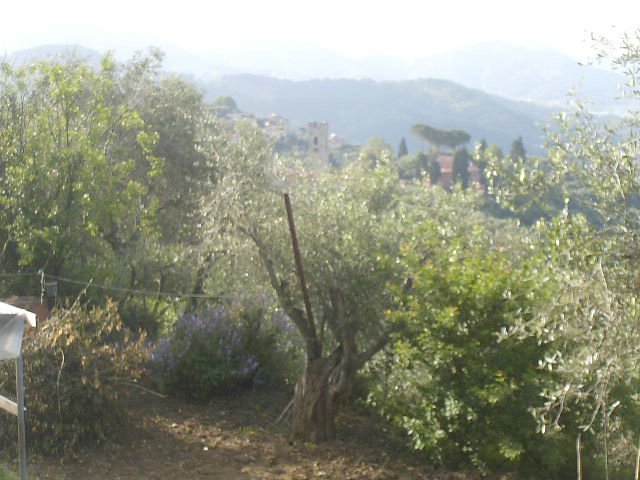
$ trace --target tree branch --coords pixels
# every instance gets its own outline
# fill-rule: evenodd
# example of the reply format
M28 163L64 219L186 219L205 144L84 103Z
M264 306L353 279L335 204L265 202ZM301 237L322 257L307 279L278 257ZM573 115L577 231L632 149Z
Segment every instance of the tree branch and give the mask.
M345 361L350 362L352 356L356 351L354 333L346 317L346 312L343 293L337 288L329 288L329 293L333 309L335 322L338 329L339 339L343 344L345 351Z
M388 332L384 332L369 348L357 356L356 363L356 370L358 370L364 366L372 357L386 346L390 339Z
M315 333L311 331L303 312L300 308L296 307L288 290L286 282L279 279L275 267L274 263L268 253L265 245L255 232L243 226L236 225L237 230L244 234L253 242L257 249L259 255L268 274L271 285L277 295L282 308L295 324L304 339L306 347L306 351L308 360L313 360L321 357L322 352Z

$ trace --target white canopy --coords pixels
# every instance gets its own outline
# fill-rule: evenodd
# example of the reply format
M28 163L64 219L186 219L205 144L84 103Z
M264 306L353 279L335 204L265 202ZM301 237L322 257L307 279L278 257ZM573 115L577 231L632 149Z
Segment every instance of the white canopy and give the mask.
M29 323L32 327L36 327L37 323L35 314L6 303L0 302L0 360L6 360L18 358L20 354L23 335L24 331L25 321Z

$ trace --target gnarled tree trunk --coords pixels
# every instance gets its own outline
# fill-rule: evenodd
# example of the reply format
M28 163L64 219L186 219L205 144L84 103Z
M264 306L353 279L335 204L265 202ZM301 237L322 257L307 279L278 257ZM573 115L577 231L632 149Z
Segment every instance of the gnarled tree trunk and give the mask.
M295 390L292 418L292 439L317 443L335 438L335 415L336 407L333 403L329 389L329 379L332 370L327 358L319 358L307 364L303 375L297 384Z
M345 403L352 391L357 371L345 361L350 355L343 355L340 348L330 356L316 359L307 363L303 376L296 385L293 407L292 424L292 440L317 443L333 439L336 435L335 420L339 407Z
M330 289L330 295L332 307L327 321L340 345L330 356L310 359L308 356L303 376L296 386L293 407L292 439L317 443L335 438L335 420L339 407L346 403L352 391L358 370L389 341L385 333L365 351L358 353L355 341L355 328L347 321L342 293L339 289Z

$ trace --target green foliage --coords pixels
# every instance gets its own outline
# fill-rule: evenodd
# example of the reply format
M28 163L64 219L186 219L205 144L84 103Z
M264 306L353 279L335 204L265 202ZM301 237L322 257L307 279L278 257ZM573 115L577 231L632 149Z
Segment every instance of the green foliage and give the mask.
M429 457L445 465L471 465L488 470L505 469L558 477L571 463L571 441L560 435L543 442L529 408L541 390L548 384L550 375L538 369L538 361L549 348L532 337L519 339L508 334L516 320L531 317L531 311L538 302L544 302L544 291L536 290L537 275L527 266L519 264L503 247L497 247L486 229L472 223L458 225L436 221L426 223L418 230L415 241L406 247L406 267L412 279L410 292L398 292L403 306L390 314L398 328L387 378L373 390L369 400L394 422L406 430L414 448L425 451Z
M486 173L485 172L487 165L487 156L488 146L485 139L483 139L476 144L473 154L473 161L477 166L479 170L480 176L480 184L486 187L487 183Z
M429 168L428 173L431 185L436 185L438 182L442 174L440 164L435 158L431 158L429 162Z
M394 164L392 149L380 137L371 138L354 161L340 170L309 173L294 159L276 155L263 134L247 125L234 125L227 131L210 113L225 115L237 109L232 98L221 98L210 108L197 90L178 78L160 75L161 54L152 52L119 66L107 55L98 70L81 63L43 63L19 69L0 64L0 268L6 271L38 271L157 292L139 297L123 291L117 306L128 330L161 332L161 324L185 306L167 292L215 293L238 304L261 307L181 315L156 352L157 379L165 390L200 398L247 386L291 385L300 368L301 346L308 338L281 192L290 192L321 352L355 352L354 370L362 366L395 328L393 349L379 363L387 375L372 389L370 401L407 432L414 446L440 462L567 478L577 434L582 435L585 458L604 451L619 468L640 426L638 362L640 187L638 112L606 124L578 104L574 113L560 115L558 128L549 135L549 158L526 158L521 137L506 158L497 146L478 145L476 160L491 195L529 224L543 217L533 228L520 228L479 216L474 206L485 200L477 195L423 188L420 182L400 182L429 175L432 185L439 181L439 163L423 154L407 155L405 141ZM83 444L101 442L119 428L118 382L140 376L145 348L127 338L111 302L102 309L72 309L24 341L31 442L39 452L74 453ZM412 131L432 145L454 148L470 141L467 132L415 125ZM629 70L627 92L638 99L639 43L627 37L615 62ZM454 156L454 182L468 183L469 156L463 148ZM344 320L338 326L333 291L344 293ZM18 279L10 287L18 292L39 288L35 281ZM5 428L1 438L14 444L14 429ZM289 316L269 314L277 303ZM10 391L12 374L2 387ZM61 283L63 296L73 290Z
M78 453L81 448L101 443L116 436L126 419L122 404L118 401L122 385L141 377L148 356L143 335L134 340L124 329L114 304L108 302L105 307L89 309L77 307L67 310L59 310L34 333L26 333L23 344L25 375L25 400L27 409L28 447L41 454L70 455ZM4 448L15 448L15 417L3 416L0 436ZM13 361L3 365L2 392L15 392L15 377Z
M635 276L629 271L630 266L612 257L619 248L618 239L609 239L580 215L570 216L567 211L548 222L540 222L536 227L536 248L546 261L540 271L550 292L547 303L538 306L530 321L514 323L513 334L520 337L532 336L557 346L539 362L541 367L556 373L556 381L541 392L545 401L533 409L541 432L563 430L583 435L585 456L611 456L611 465L616 467L631 466L627 456L635 449L633 438L640 424L640 409L636 394L640 384L636 369L636 334L638 323L638 294L629 289L629 281ZM594 435L591 439L586 433Z
M196 215L201 198L217 178L211 160L221 140L221 129L195 88L178 78L160 75L162 53L152 50L120 66L107 54L98 69L78 61L59 63L42 62L18 69L3 63L0 69L0 267L3 271L40 271L79 282L59 281L59 296L73 298L86 282L117 286L121 296L117 302L132 326L158 330L155 324L175 302L165 296L166 292L202 293L202 285L211 268L212 253L202 248L202 219ZM8 294L33 294L39 286L28 277L3 285ZM139 305L123 288L158 292L144 296ZM91 288L87 291L93 303L104 304L103 296Z
M221 178L208 206L212 232L224 232L230 250L243 261L236 264L243 269L231 271L226 285L233 282L241 289L256 288L272 298L294 323L304 345L305 369L297 390L298 394L294 403L293 432L296 437L316 441L334 436L334 418L338 405L349 398L357 373L388 341L388 325L383 312L395 302L387 286L402 282L402 270L397 260L403 236L412 221L428 213L424 210L411 208L419 204L423 191L417 184L406 185L399 180L388 152L384 152L373 162L364 156L340 171L306 172L290 161L285 164L271 153L259 134L246 130L231 147L240 150L232 162L220 163ZM291 247L291 239L282 191L289 191L309 295L302 298Z
M428 177L430 184L436 186L442 174L440 164L437 160L438 155L436 151L428 155L418 151L418 153L407 155L398 159L396 163L399 177L404 180L421 179L424 177Z
M274 300L274 276L278 277L276 287L283 283L298 309L303 304L294 267L290 236L281 191L290 190L303 259L314 310L320 318L328 314L328 289L338 286L344 291L350 322L355 330L363 332L361 340L365 342L384 328L384 309L391 299L386 290L386 283L399 280L401 271L393 261L398 251L403 231L414 214L420 216L424 212L409 210L409 205L400 202L401 187L397 173L391 164L389 152L383 151L372 167L369 158L364 157L339 171L329 171L310 175L289 159L286 163L274 156L259 133L245 129L219 164L220 179L210 201L205 204L211 240L222 238L228 250L233 252L234 261L225 280L227 286L236 285L239 292L260 291ZM334 340L329 323L319 322L317 327L327 329L323 335L329 347Z
M146 298L143 296L134 296L125 301L119 303L118 312L122 319L124 325L129 329L136 334L144 333L152 339L158 338L158 336L175 317L175 312L183 307L179 301L165 298Z
M407 155L398 158L396 164L400 178L407 180L412 179L416 177L417 165L417 155Z
M253 354L258 365L257 370L252 380L254 388L277 388L292 389L301 372L303 363L303 356L302 345L295 329L293 322L280 310L270 312L263 308L258 308L254 306L242 307L236 313L238 321L245 333L245 349Z
M428 171L431 158L422 152L418 152L415 156L416 178L420 178L425 175Z
M463 189L467 189L469 182L469 167L471 158L466 148L461 148L456 151L454 155L452 177L453 183L459 183Z
M16 480L18 479L18 475L6 468L2 465L0 465L0 480Z
M380 162L384 162L384 158L392 157L393 153L391 147L385 142L383 138L375 136L368 139L366 144L362 148L360 152L360 159L369 164L374 168L379 165Z
M534 204L543 205L558 191L564 207L536 226L532 234L532 249L546 259L541 270L551 293L549 301L532 312L532 318L514 324L514 333L521 338L534 337L545 343L554 343L557 349L542 360L541 366L556 373L558 382L543 391L543 400L535 411L541 431L564 429L589 440L587 454L595 455L596 449L606 467L629 465L632 448L630 439L636 435L640 410L636 394L638 387L638 304L639 278L637 268L640 221L639 112L633 109L623 118L603 121L590 113L585 105L577 101L572 112L558 114L556 129L549 133L549 156L543 161L489 161L489 182L501 204L519 213ZM625 93L637 101L640 97L638 87L640 35L624 37L618 47L606 46L611 63L624 70L629 77Z
M223 117L238 111L238 109L235 101L232 97L228 96L220 96L211 103L211 107L215 114Z
M532 225L540 219L549 219L560 213L566 206L563 190L553 179L553 168L548 158L540 157L531 157L527 159L520 157L515 160L502 154L495 146L491 146L482 153L475 151L475 160L481 169L483 178L491 200L490 206L496 215L508 215L518 217L524 225ZM587 208L574 205L571 210L576 213L581 212L586 213L592 217ZM590 195L583 190L574 192L580 196Z
M105 57L100 71L95 71L85 64L52 64L42 63L16 70L4 64L0 78L0 124L2 128L0 155L3 159L2 201L5 206L2 224L10 226L2 243L14 245L20 266L29 266L34 270L45 266L56 275L88 264L103 276L109 269L113 257L105 254L110 241L128 238L135 228L136 199L145 194L145 187L132 175L138 158L153 162L146 149L151 137L144 130L140 116L121 100L116 78L117 72L111 57Z
M520 136L512 143L509 157L515 161L525 161L527 159L522 137Z
M430 157L421 152L419 152L414 154L408 155L398 158L396 164L400 178L407 180L422 178L424 175L429 173L431 162Z

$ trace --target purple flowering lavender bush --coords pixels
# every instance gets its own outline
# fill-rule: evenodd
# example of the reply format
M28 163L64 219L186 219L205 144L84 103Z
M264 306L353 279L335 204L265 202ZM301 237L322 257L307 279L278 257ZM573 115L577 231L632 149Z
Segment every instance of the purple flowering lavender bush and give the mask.
M289 321L281 315L265 316L262 310L244 311L232 316L223 306L219 305L194 312L184 312L177 319L170 333L161 339L152 356L155 377L160 389L167 392L183 394L192 398L203 399L242 388L259 386L278 382L287 384L295 376L296 352L295 342L288 338L292 332Z

